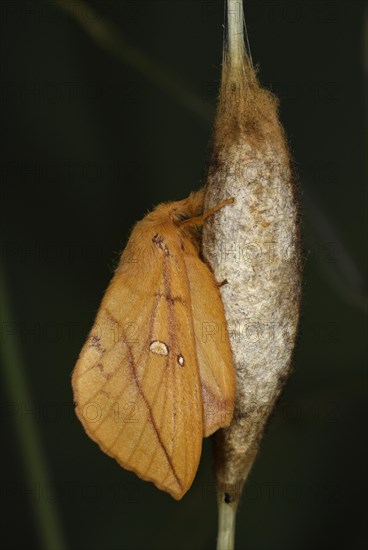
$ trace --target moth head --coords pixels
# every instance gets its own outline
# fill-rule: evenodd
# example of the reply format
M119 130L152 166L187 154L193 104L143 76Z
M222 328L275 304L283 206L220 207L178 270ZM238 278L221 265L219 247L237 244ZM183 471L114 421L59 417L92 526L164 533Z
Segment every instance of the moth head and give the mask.
M201 215L203 212L204 190L201 190L196 192L192 192L186 199L178 201L173 201L160 204L143 219L148 223L155 224L162 224L169 223L179 227L183 222Z
M203 212L204 202L204 190L202 189L196 192L192 192L189 197L183 200L174 202L172 204L171 218L174 224L179 225L189 219L201 216Z

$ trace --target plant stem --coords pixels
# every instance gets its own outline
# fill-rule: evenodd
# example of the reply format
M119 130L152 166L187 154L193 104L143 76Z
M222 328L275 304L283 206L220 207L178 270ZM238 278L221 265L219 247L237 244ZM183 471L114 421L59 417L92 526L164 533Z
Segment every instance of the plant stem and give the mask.
M277 100L271 93L261 87L244 43L243 5L241 0L227 0L227 38L224 47L220 93L211 145L205 200L205 210L229 197L234 198L234 205L218 215L215 220L209 218L203 228L203 255L211 266L217 281L226 280L228 284L220 287L237 378L237 388L233 418L230 425L214 434L215 467L219 512L218 550L234 550L236 508L256 456L266 423L288 376L298 328L301 285L300 239L298 205L291 159L283 129L278 117ZM244 243L251 243L251 247L256 253L244 254Z
M42 547L46 550L62 550L66 549L51 484L47 469L46 459L43 452L39 431L33 415L27 415L27 422L14 415L14 429L17 435L22 457L23 458L27 488L30 494L35 494L32 501L32 506L38 526ZM26 406L28 410L35 410L34 402L27 382L26 369L21 355L20 344L16 335L16 328L8 298L8 294L2 265L0 263L0 308L2 319L3 335L1 349L1 361L3 365L3 377L6 391L9 397L9 404L17 409Z
M218 529L217 550L233 550L234 546L235 536L235 527L236 517L237 503L229 504L225 503L222 498L219 498L218 503Z
M121 35L118 28L114 24L103 17L89 5L81 0L49 0L76 20L92 38L96 42L104 49L127 65L133 67L166 93L175 98L181 105L201 119L209 122L213 118L212 108L204 101L190 88L189 84L180 77L171 73L136 48L129 44Z
M245 50L244 45L244 27L243 4L243 0L227 0L227 42L228 40L227 50L232 62L243 62Z

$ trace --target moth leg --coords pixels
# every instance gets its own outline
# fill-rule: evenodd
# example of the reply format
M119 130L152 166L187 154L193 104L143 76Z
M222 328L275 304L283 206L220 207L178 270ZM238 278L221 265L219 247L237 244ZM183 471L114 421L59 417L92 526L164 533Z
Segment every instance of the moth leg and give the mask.
M234 203L235 199L232 197L233 198L225 199L222 201L217 205L205 211L202 216L203 220L203 222L210 216L224 207L224 206L229 205Z
M233 198L228 198L230 199L225 199L222 201L217 205L207 210L200 216L196 216L180 222L180 225L203 225L203 224L207 218L215 213L221 209L225 206L231 204L233 204L235 199Z
M225 279L222 281L217 283L217 287L220 288L225 285L229 284L228 280L226 279Z

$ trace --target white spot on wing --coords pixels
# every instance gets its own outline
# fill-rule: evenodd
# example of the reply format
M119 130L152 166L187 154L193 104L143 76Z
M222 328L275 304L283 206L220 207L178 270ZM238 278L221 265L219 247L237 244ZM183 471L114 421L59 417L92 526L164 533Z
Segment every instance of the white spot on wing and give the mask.
M178 362L181 366L184 366L185 363L184 358L180 353L177 358Z
M169 352L168 347L164 342L157 340L153 340L150 345L150 351L155 354L163 356L167 356Z

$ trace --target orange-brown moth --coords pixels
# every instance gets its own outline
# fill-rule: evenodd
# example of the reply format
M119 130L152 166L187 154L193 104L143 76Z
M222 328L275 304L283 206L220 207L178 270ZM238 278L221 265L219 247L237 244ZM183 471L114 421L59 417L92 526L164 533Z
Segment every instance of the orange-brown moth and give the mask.
M184 200L161 204L135 225L112 280L104 296L94 324L73 371L72 382L77 415L88 434L104 452L116 459L121 466L136 473L141 478L149 481L179 500L191 486L199 464L203 438L228 425L232 419L235 395L235 374L223 306L217 283L209 268L200 257L200 228L206 218L233 200L226 200L214 208L203 213L204 191L199 190Z

